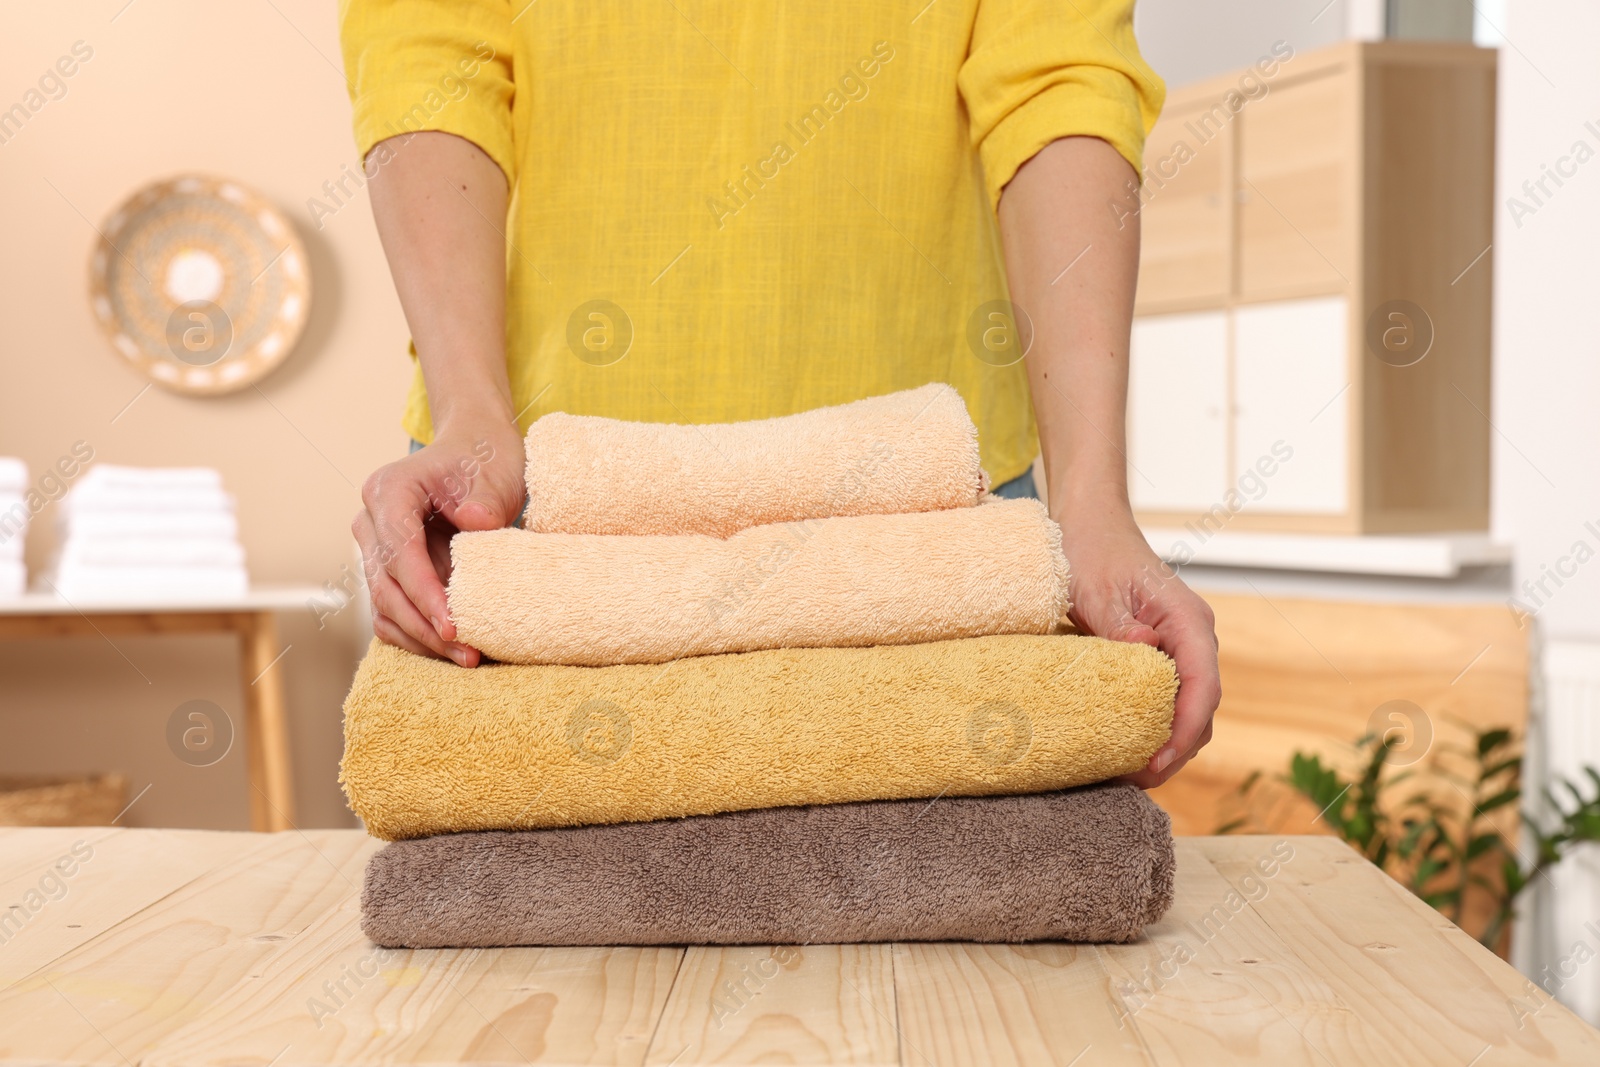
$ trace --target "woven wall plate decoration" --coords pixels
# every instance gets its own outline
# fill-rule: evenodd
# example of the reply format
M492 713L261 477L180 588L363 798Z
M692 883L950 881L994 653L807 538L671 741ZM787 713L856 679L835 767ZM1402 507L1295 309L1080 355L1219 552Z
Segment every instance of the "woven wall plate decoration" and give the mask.
M104 224L90 263L90 297L94 316L116 352L155 384L189 395L217 395L243 388L263 378L286 359L305 328L310 302L310 272L304 245L284 215L260 194L233 180L184 175L144 186L123 203Z

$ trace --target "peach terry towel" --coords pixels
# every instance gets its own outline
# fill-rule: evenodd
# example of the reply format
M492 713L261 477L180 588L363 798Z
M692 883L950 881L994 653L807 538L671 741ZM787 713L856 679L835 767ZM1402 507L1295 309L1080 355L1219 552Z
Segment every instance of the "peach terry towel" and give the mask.
M1164 914L1173 899L1175 864L1169 817L1139 790L1126 784L1024 796L906 800L758 810L661 822L535 831L452 834L389 844L369 860L361 900L363 933L381 945L426 948L525 945L790 944L913 941L1016 942L1038 940L1127 943Z
M1062 554L1059 529L1037 500L991 500L977 507L911 514L853 516L753 527L723 539L703 535L637 536L546 534L510 529L456 535L448 602L461 640L506 663L598 666L622 663L659 663L688 656L778 648L904 644L1006 633L1051 634L1067 611L1067 564Z
M1171 660L1152 647L1078 636L1001 635L903 646L785 649L689 658L670 663L588 667L493 664L470 670L373 642L345 702L345 751L340 775L353 809L379 838L392 839L468 830L519 829L640 821L767 807L902 798L1040 792L1104 780L1141 768L1169 735L1177 682Z
M985 489L974 426L959 394L948 384L930 384L919 388L778 418L729 424L689 425L632 422L555 412L537 419L526 434L527 528L541 532L601 534L704 534L723 538L746 527L832 516L918 512L976 505Z

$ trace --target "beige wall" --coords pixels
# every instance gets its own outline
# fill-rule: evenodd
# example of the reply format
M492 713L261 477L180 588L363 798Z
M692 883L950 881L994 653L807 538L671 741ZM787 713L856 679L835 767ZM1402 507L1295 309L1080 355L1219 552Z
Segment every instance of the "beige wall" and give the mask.
M0 454L21 455L36 473L82 439L102 461L141 465L214 464L236 496L253 580L323 583L352 558L348 526L365 473L406 446L397 421L408 373L405 330L363 194L316 230L305 203L355 158L337 44L336 5L330 0L285 0L246 4L167 0L106 0L94 3L17 5L8 11L0 46L0 111L17 102L80 39L94 55L0 152ZM308 333L287 364L253 390L214 400L186 399L153 387L117 417L145 383L113 356L93 325L85 300L86 267L98 225L124 196L147 181L189 170L234 177L263 191L296 221L309 247L316 290ZM234 650L227 639L120 638L0 643L0 773L122 769L150 790L125 819L128 824L243 828L248 816L241 750L205 771L185 766L166 749L167 715L186 699L209 698L237 716L241 698ZM348 825L351 820L335 781L340 742L340 704L358 653L354 610L319 630L308 611L282 619L298 796L302 826ZM54 535L54 510L45 510L28 538L29 566L42 566Z

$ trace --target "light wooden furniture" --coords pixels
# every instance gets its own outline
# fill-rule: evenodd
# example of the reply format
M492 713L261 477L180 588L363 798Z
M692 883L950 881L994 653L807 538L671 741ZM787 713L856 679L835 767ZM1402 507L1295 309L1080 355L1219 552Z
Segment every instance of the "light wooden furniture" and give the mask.
M241 599L215 600L71 602L47 593L34 593L10 600L0 600L0 639L100 636L114 647L116 635L231 633L239 638L243 728L250 787L251 826L258 831L281 830L294 826L294 805L289 736L275 615L283 611L306 610L308 602L321 603L323 592L315 587L258 587Z
M1425 776L1396 791L1396 801L1424 787L1447 807L1464 812L1470 798L1437 771L1463 770L1453 752L1471 743L1470 729L1508 727L1523 735L1528 724L1529 636L1504 604L1347 601L1287 596L1260 588L1222 594L1202 583L1196 585L1215 612L1223 693L1211 741L1181 773L1150 794L1171 814L1177 834L1211 834L1221 825L1243 819L1246 826L1280 833L1329 833L1314 804L1276 783L1296 751L1316 754L1351 778L1360 764L1354 742L1366 733L1398 729L1404 745L1418 745L1396 756L1396 771L1423 772ZM1490 917L1487 898L1474 892L1461 923L1478 934ZM1496 823L1514 841L1519 839L1515 807L1502 809ZM1245 803L1237 790L1252 772L1270 780Z
M1351 536L1232 531L1221 531L1200 542L1192 532L1179 529L1147 528L1142 531L1148 543L1163 560L1216 567L1257 568L1343 574L1456 579L1467 568L1507 566L1513 561L1511 545L1493 540L1487 533L1464 532L1425 534Z
M1346 533L1484 529L1487 525L1490 426L1489 359L1496 53L1460 44L1387 41L1343 44L1283 60L1266 77L1259 71L1225 76L1174 92L1148 142L1140 212L1143 246L1133 343L1129 420L1130 491L1142 525Z
M1212 741L1178 777L1151 793L1173 816L1177 833L1206 835L1235 814L1230 797L1250 772L1283 773L1294 750L1316 753L1342 767L1352 767L1354 741L1371 729L1378 709L1392 700L1410 700L1426 714L1433 746L1459 745L1466 739L1461 726L1526 728L1529 678L1528 635L1505 605L1488 603L1391 603L1287 597L1273 592L1219 592L1200 583L1197 587L1215 612L1223 692ZM1269 829L1297 833L1315 832L1313 811L1296 808L1281 813Z
M1600 1034L1343 846L1328 839L1243 837L1180 841L1176 905L1142 942L1120 946L925 944L803 946L776 958L767 946L382 951L359 932L357 897L365 861L378 844L357 831L252 834L103 829L0 831L0 902L20 901L61 856L77 855L66 890L0 934L0 1063L107 1067L199 1065L610 1064L692 1065L769 1063L911 1065L1076 1064L1442 1065L1600 1062Z

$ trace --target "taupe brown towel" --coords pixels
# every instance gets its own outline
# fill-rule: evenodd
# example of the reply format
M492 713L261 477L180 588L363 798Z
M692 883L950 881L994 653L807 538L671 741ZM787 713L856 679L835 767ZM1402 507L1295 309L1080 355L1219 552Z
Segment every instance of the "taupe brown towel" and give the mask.
M1121 784L1032 795L868 802L758 810L664 821L532 831L492 831L445 835L392 843L371 858L362 895L362 930L380 945L418 948L535 945L783 944L948 940L985 942L1060 941L1127 942L1164 913L1172 900L1175 867L1169 817L1137 788Z

